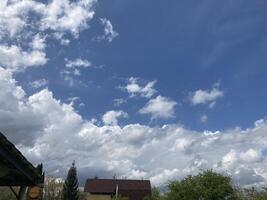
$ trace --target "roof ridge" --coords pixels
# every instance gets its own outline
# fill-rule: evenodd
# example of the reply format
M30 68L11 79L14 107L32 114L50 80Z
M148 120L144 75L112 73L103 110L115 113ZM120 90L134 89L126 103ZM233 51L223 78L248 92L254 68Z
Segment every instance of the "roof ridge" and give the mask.
M109 178L111 179L107 178L96 178L98 179L93 178L89 178L85 180L107 180L122 181L149 181L150 183L150 180L148 179L115 179Z

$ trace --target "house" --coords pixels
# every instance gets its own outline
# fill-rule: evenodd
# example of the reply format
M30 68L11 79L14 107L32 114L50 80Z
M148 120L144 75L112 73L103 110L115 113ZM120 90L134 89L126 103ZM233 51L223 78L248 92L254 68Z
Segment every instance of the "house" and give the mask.
M111 200L113 197L115 200L116 196L119 196L126 197L130 200L142 200L146 197L150 195L151 195L151 185L149 180L138 180L116 179L100 179L96 178L94 179L87 179L84 189L84 191L88 193L87 198L87 200Z
M36 167L33 166L22 154L5 136L5 135L0 132L0 186L8 186L13 193L16 199L23 199L27 190L27 187L29 187L29 193L34 188L41 197L41 187L44 182L44 175L41 164ZM19 192L17 193L13 188L13 186L19 187ZM36 199L38 198L33 198Z

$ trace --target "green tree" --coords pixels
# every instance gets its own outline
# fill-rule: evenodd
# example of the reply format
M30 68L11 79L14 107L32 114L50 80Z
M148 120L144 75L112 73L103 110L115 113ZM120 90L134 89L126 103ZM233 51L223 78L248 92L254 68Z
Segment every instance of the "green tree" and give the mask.
M79 191L79 195L78 193L79 198L77 199L82 200L86 200L87 199L86 196L87 198L87 193L85 192Z
M211 170L207 170L202 172L195 176L188 176L184 179L180 181L173 181L168 184L169 191L165 197L169 200L226 200L224 199L231 200L236 200L237 198L234 189L231 183L231 178L227 176L224 176L215 172Z
M154 187L151 189L151 195L144 198L146 199L143 200L160 200L161 198L160 192L158 188Z
M63 200L78 200L79 198L78 181L77 177L77 173L75 165L75 162L73 162L72 165L69 170L68 173L67 177L63 186Z

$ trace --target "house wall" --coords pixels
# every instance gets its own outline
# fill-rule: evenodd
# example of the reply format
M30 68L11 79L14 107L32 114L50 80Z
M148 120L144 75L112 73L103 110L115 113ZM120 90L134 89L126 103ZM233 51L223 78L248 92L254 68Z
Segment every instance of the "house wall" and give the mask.
M91 193L87 194L87 195L86 199L89 200L111 200L111 198L112 200L111 195L107 195L97 194L89 194Z

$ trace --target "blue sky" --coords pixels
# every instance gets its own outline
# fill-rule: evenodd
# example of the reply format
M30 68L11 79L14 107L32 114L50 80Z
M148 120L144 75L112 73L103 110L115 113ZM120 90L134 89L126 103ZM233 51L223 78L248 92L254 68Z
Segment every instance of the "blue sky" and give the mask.
M127 77L138 77L146 81L157 80L155 87L161 95L168 97L180 103L175 109L175 118L151 122L149 116L141 116L135 112L148 100L133 98L121 108L130 113L130 118L121 123L133 122L145 124L149 123L158 124L179 122L188 127L199 130L207 129L216 130L226 129L234 126L249 127L253 122L266 115L267 92L263 89L266 82L265 78L267 74L265 53L267 48L266 33L266 2L262 1L257 2L229 1L222 2L206 1L168 1L164 2L140 1L101 1L96 6L96 15L90 23L91 28L81 32L78 39L72 39L70 45L63 47L57 43L48 42L47 53L49 60L42 69L38 68L28 70L25 78L25 74L17 74L18 80L25 84L29 81L33 81L38 77L49 80L48 88L54 91L55 96L63 100L76 95L86 105L82 108L75 108L86 118L99 117L108 110L114 109L112 100L116 98L127 98L127 93L121 91L117 87L125 84ZM65 65L64 58L73 59L80 58L89 60L95 68L86 69L82 71L82 76L77 78L87 86L76 85L71 88L62 78L60 71ZM224 97L220 99L214 109L209 109L205 106L192 106L187 100L189 93L201 89L210 89L215 82L220 82L220 88L224 93ZM96 36L103 33L103 27L100 22L100 18L107 18L113 23L114 30L120 34L112 42L102 41L95 41ZM199 117L205 114L210 117L207 123L199 123ZM29 88L29 93L34 92Z
M194 173L200 168L213 168L235 174L243 172L248 177L257 174L258 180L251 179L243 185L266 183L267 173L262 167L266 162L267 142L248 141L256 135L264 140L266 136L267 91L266 86L267 69L266 64L267 40L266 1L219 1L205 0L201 1L175 0L164 1L90 0L68 1L70 0L28 1L19 0L14 2L4 1L0 7L4 14L0 19L0 65L2 69L2 92L0 96L3 103L1 109L2 121L0 129L8 135L33 162L45 162L49 174L61 177L75 153L82 151L85 164L80 159L81 173L85 176L89 175L108 176L114 173L135 178L142 177L151 178L157 186L173 176L182 177L189 171ZM169 167L156 162L148 165L144 164L144 159L157 160L151 156L153 141L158 139L163 134L163 145L176 145L178 153L187 165L178 165L176 158ZM82 150L70 146L71 155L67 158L57 157L51 153L68 146L51 147L59 138L66 137L66 145L70 140L80 143L76 136L90 141ZM111 145L120 146L121 150L114 152L115 161L104 165L100 159L88 165L92 157L86 157L86 153L90 152L100 156L104 154L103 139L110 136ZM189 144L202 144L202 137L215 137L216 133L220 139L204 149L198 148L189 150ZM138 158L127 155L121 155L123 151L135 152L139 148L143 149ZM125 134L131 138L127 143L122 143L118 133ZM203 155L210 149L218 147L218 155ZM166 159L176 155L172 148L165 151ZM235 137L240 134L245 137L241 142L227 137ZM65 164L55 163L56 159L63 160ZM203 163L196 167L191 164L197 162ZM68 133L64 133L65 126L69 127ZM225 136L230 146L224 147L226 141ZM246 156L253 156L248 163ZM91 152L90 145L97 149ZM100 170L96 169L95 165L101 165ZM172 137L176 144L170 144ZM107 132L108 136L98 136ZM206 138L209 142L213 138ZM150 145L151 149L144 149ZM43 152L42 148L49 149Z

